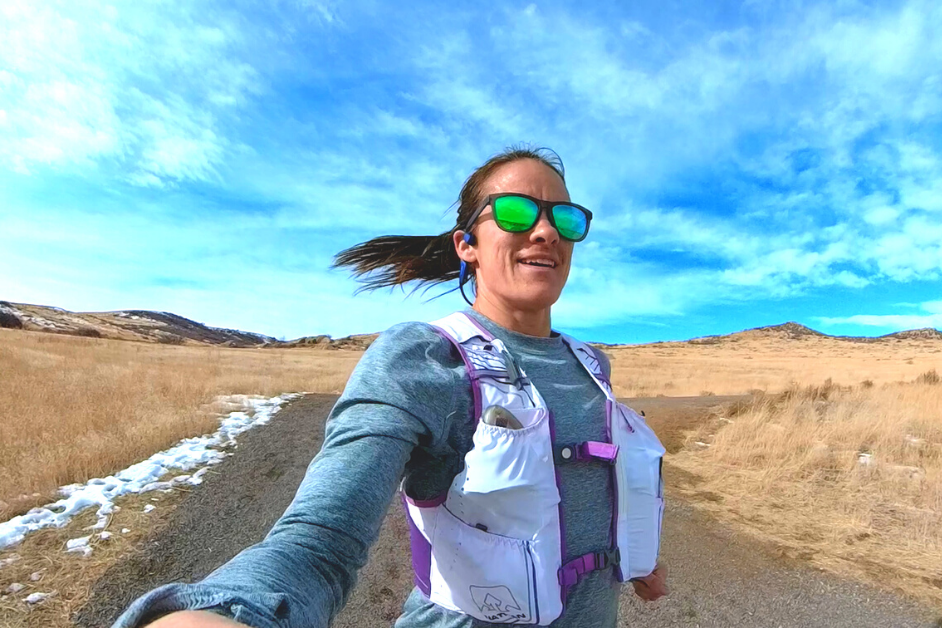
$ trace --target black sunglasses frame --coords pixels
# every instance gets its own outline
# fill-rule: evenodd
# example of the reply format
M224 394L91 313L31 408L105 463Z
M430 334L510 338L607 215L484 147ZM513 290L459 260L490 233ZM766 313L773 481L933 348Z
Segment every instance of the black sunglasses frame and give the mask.
M492 206L495 200L504 197L518 197L528 199L537 205L538 211L532 225L527 229L520 231L505 229L495 217L495 222L499 228L510 233L524 233L532 229L539 221L541 214L545 213L549 222L557 231L562 239L573 242L580 242L587 237L593 215L591 211L586 208L574 203L562 201L547 201L519 193L500 193L488 195L483 203L471 216L464 227L464 231L469 231L474 223L488 206ZM573 207L583 212L586 216L586 231L580 239L571 239L563 235L557 227L552 209L557 206L564 206Z

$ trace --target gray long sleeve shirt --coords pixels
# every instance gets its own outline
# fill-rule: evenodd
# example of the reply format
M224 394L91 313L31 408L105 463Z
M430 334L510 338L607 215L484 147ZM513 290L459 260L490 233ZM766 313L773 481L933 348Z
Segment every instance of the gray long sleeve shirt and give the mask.
M263 541L246 549L197 584L167 584L137 599L116 622L113 628L133 628L175 610L204 609L222 613L250 626L289 628L326 627L347 600L402 478L409 496L426 500L446 492L471 446L474 427L472 394L465 366L454 347L425 323L404 323L388 329L371 345L355 369L328 420L324 445L309 467L293 501ZM501 327L473 310L464 310L505 344L554 412L557 442L606 441L604 394L557 335L547 338L522 335ZM610 530L613 489L608 466L593 462L559 467L567 559L610 548ZM615 628L619 587L610 567L590 573L569 592L565 613L552 625L558 628ZM436 606L414 588L395 628L463 628L497 626ZM607 359L600 355L605 373L611 372Z

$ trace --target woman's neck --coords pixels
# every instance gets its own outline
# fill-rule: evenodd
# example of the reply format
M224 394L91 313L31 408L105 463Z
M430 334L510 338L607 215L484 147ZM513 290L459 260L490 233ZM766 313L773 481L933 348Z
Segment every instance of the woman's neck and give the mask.
M480 295L474 301L473 309L497 324L512 331L522 334L539 337L551 337L551 325L550 308L532 311L526 311L516 310L493 302Z

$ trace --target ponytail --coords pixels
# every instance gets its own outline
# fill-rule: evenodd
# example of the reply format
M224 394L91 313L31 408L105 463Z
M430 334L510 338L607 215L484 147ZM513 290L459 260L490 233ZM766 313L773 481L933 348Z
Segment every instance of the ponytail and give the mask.
M468 177L459 193L457 224L452 230L435 236L381 236L346 249L335 255L333 268L348 266L363 285L356 292L400 285L414 281L420 285L443 283L459 278L461 261L456 252L452 238L454 231L467 227L467 222L485 198L485 184L492 174L503 165L525 159L537 160L556 172L565 184L565 171L560 157L549 148L511 147L488 160ZM469 268L469 274L473 277L473 269Z
M369 290L400 285L417 280L421 285L429 283L441 283L458 278L460 263L452 241L452 230L436 236L381 236L346 249L335 256L333 267L352 266L352 272L363 284L357 291Z

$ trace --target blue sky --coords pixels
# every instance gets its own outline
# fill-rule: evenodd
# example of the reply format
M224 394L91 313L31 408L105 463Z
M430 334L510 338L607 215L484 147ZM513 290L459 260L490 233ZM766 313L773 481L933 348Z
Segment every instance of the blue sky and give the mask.
M571 197L596 213L590 238L576 247L569 283L554 311L554 325L590 340L630 342L687 338L794 320L832 334L876 335L901 329L942 326L942 12L939 2L767 2L503 3L497 6L290 0L267 2L128 2L2 0L0 21L0 299L55 305L74 310L152 309L170 311L210 324L288 337L377 331L403 320L430 320L464 304L456 293L429 302L394 290L355 295L356 284L345 272L328 269L334 252L380 234L439 234L455 224L453 204L463 179L487 157L521 141L554 148L565 161Z

